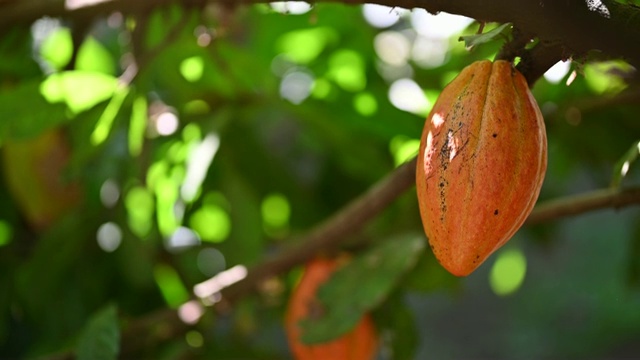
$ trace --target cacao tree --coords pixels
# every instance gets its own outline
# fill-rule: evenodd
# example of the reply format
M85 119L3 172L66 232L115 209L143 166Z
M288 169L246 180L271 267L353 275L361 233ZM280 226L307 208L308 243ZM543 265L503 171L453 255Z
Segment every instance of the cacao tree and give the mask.
M399 359L632 357L640 354L640 169L640 88L637 71L640 64L640 1L587 0L551 1L406 0L287 2L216 0L5 0L0 2L0 182L0 358L92 359L151 358L281 359L322 357ZM430 153L448 171L420 176ZM481 86L444 87L466 76L486 77ZM458 253L448 251L463 235L469 245ZM503 121L535 122L516 131ZM494 75L477 69L493 60ZM467 156L456 156L466 144L476 149ZM464 271L448 271L462 258ZM443 124L451 130L437 134L436 127ZM487 119L485 109L498 117Z

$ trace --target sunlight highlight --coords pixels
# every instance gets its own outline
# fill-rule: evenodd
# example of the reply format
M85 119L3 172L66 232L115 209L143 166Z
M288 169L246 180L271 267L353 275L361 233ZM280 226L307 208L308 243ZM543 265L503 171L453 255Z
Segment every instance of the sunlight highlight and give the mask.
M246 267L242 265L237 265L223 272L221 272L215 276L205 281L194 286L193 290L195 295L202 299L209 298L217 298L216 293L219 297L219 291L245 278L248 272Z
M107 179L102 185L100 189L100 198L103 205L108 208L113 208L117 203L119 199L120 195L120 191L118 186L116 182L112 179Z
M553 66L544 73L544 76L547 81L553 84L556 84L562 80L566 76L570 69L571 63L570 61L559 61Z
M165 248L170 252L174 253L196 246L200 244L200 240L197 234L192 230L183 226L179 226L173 233L170 237L166 239L165 244Z
M311 75L306 72L300 71L294 71L285 75L282 80L280 86L280 93L281 97L297 105L303 102L311 93L313 87L314 79Z
M186 174L180 189L181 198L188 202L193 201L198 193L214 158L220 146L220 140L218 135L214 133L209 133L204 139L191 150L186 161Z
M156 124L156 130L159 135L166 136L171 135L177 131L179 123L177 116L171 112L163 112L157 116L155 126Z
M389 99L396 108L422 116L426 116L430 109L430 104L420 86L412 79L405 78L396 81L389 87Z
M299 15L304 14L311 10L311 6L309 3L302 1L280 1L276 2L271 2L270 5L273 10L281 13L286 14Z
M372 26L378 28L386 28L396 24L402 16L408 13L408 10L397 7L392 7L375 4L364 4L362 8L364 19Z
M112 222L108 222L103 224L98 228L96 237L99 247L106 252L112 252L116 250L120 245L122 240L122 232L117 224Z
M505 296L515 292L519 289L523 282L526 274L526 258L523 252L518 249L507 249L499 252L496 260L491 269L489 277L490 286L496 295Z
M204 309L202 305L196 300L191 300L181 305L178 309L178 315L181 320L186 324L195 325L204 313Z

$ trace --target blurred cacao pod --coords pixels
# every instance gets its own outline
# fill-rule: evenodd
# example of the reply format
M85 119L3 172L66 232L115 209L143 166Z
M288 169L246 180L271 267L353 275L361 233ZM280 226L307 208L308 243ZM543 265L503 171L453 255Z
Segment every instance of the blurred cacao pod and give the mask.
M374 324L369 314L363 317L355 327L348 333L332 341L325 343L310 345L302 344L299 323L303 319L321 315L323 311L322 306L315 296L319 287L328 280L332 273L347 259L343 257L338 259L318 258L312 260L306 264L302 278L294 290L289 302L285 317L285 325L290 347L296 359L301 360L323 360L327 359L336 360L363 360L372 359L377 351L377 336Z
M45 132L34 138L23 140L8 140L2 144L3 163L3 170L9 190L29 223L37 230L44 230L49 227L79 203L80 197L79 184L66 181L64 173L70 157L70 149L61 129L57 128Z

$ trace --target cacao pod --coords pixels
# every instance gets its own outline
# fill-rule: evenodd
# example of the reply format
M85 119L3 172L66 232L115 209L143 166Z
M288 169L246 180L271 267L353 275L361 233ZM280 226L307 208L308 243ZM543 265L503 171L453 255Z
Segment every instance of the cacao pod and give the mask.
M323 360L327 359L336 360L362 360L371 359L375 356L377 349L377 336L374 324L369 314L364 316L350 332L332 341L325 343L309 345L302 343L300 323L303 319L321 315L323 311L322 307L316 296L317 289L329 279L330 275L344 263L344 258L331 259L327 258L315 258L306 264L302 278L292 293L285 315L285 328L291 350L297 360Z
M508 61L476 61L467 67L443 90L426 120L422 135L417 164L416 183L420 212L424 229L434 254L443 267L456 276L468 276L495 251L509 240L521 226L532 210L541 189L547 164L547 142L543 117L525 79Z
M2 145L3 169L8 187L26 219L36 230L44 231L72 209L79 205L81 194L79 184L65 180L64 173L70 160L71 150L60 128L48 130L34 138L19 140L8 140Z

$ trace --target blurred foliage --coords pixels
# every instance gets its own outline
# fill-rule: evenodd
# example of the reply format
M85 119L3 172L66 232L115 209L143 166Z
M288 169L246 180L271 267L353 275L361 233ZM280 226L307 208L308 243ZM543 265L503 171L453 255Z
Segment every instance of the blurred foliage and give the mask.
M95 20L78 48L74 49L74 26L60 19L41 18L29 28L15 28L0 37L0 149L3 153L0 222L0 358L77 354L81 358L116 358L289 358L282 325L283 308L301 269L294 269L261 285L259 294L237 303L229 313L217 314L206 304L199 322L180 331L150 315L165 309L182 307L193 295L192 287L237 265L250 266L287 247L416 153L425 115L444 85L470 62L495 56L505 36L482 36L470 52L458 38L476 34L479 24L468 19L366 5L317 4L310 8L277 4L231 7L213 5L188 10L174 4L135 16L116 13ZM372 309L382 337L380 358L509 358L620 357L640 353L639 209L605 210L521 229L512 241L469 278L457 279L442 270L427 249L411 253L412 243L401 234L422 233L414 191L410 191L392 204L349 243L352 250L368 244L384 266L370 269L366 251L355 255L354 270L333 281L335 307L357 305L360 311ZM549 166L541 196L541 201L614 185L624 187L640 184L640 170L635 160L640 136L640 109L636 102L619 103L618 97L639 90L628 83L629 65L621 61L597 62L561 63L537 82L533 90L545 117L549 141ZM485 32L501 33L500 24L488 24Z

